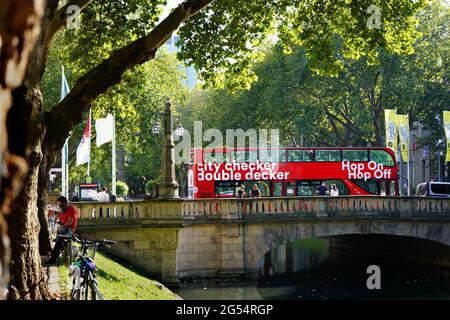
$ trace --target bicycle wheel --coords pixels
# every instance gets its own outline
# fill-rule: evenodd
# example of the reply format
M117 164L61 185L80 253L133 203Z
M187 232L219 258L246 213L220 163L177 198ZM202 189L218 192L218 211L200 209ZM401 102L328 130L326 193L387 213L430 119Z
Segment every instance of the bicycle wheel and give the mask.
M90 280L84 288L83 295L83 300L97 300L97 296L96 292L97 292L96 288L96 284L95 281Z
M80 289L72 289L71 294L71 300L80 300Z
M90 284L90 300L97 300L97 291L96 289L97 285L95 281L91 281Z

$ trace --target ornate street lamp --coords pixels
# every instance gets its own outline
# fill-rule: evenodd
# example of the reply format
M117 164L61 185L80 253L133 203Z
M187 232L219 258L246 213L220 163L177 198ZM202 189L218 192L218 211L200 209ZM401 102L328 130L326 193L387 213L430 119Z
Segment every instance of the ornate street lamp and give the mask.
M166 99L163 121L164 121L164 133L161 160L161 170L160 181L157 186L157 198L179 198L179 185L176 180L175 175L175 163L174 148L173 129L171 105L170 98ZM154 132L157 132L158 126L154 125L151 129L155 128Z
M152 126L152 131L153 135L159 135L161 132L161 127L159 123L160 122L155 122Z
M182 125L181 124L181 120L179 116L178 118L178 124L176 129L175 130L175 137L182 137L184 132L184 129Z

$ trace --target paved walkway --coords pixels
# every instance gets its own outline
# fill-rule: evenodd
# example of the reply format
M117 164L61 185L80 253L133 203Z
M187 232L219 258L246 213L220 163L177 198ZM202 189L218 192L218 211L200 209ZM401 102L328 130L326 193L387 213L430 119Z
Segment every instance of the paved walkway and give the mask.
M44 265L44 262L50 257L48 256L41 256L41 259L44 272L45 276L45 280L49 288L50 292L54 295L55 299L59 300L63 299L63 297L65 289L60 286L60 279L57 264L52 265L48 266Z

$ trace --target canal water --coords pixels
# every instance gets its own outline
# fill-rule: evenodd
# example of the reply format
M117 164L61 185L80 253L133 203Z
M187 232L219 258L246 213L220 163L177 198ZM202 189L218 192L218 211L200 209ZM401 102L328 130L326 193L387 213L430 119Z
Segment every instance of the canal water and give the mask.
M219 280L198 280L182 283L181 287L177 292L183 299L190 300L250 300L280 299L284 300L299 299L315 300L334 299L450 299L450 270L431 267L424 265L378 256L369 256L346 251L332 247L327 239L316 239L312 240L300 240L276 248L262 258L259 262L259 279L243 281L237 279ZM380 279L381 289L368 290L367 285L367 280L373 273L367 274L367 268L372 265L379 266L381 275Z

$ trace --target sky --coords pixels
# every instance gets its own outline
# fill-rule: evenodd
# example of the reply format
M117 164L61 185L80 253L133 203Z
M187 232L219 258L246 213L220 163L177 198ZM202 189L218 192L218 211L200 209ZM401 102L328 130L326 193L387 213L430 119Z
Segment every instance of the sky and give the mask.
M164 8L163 12L158 23L164 19L170 12L170 11L183 1L184 0L167 0L167 4Z

